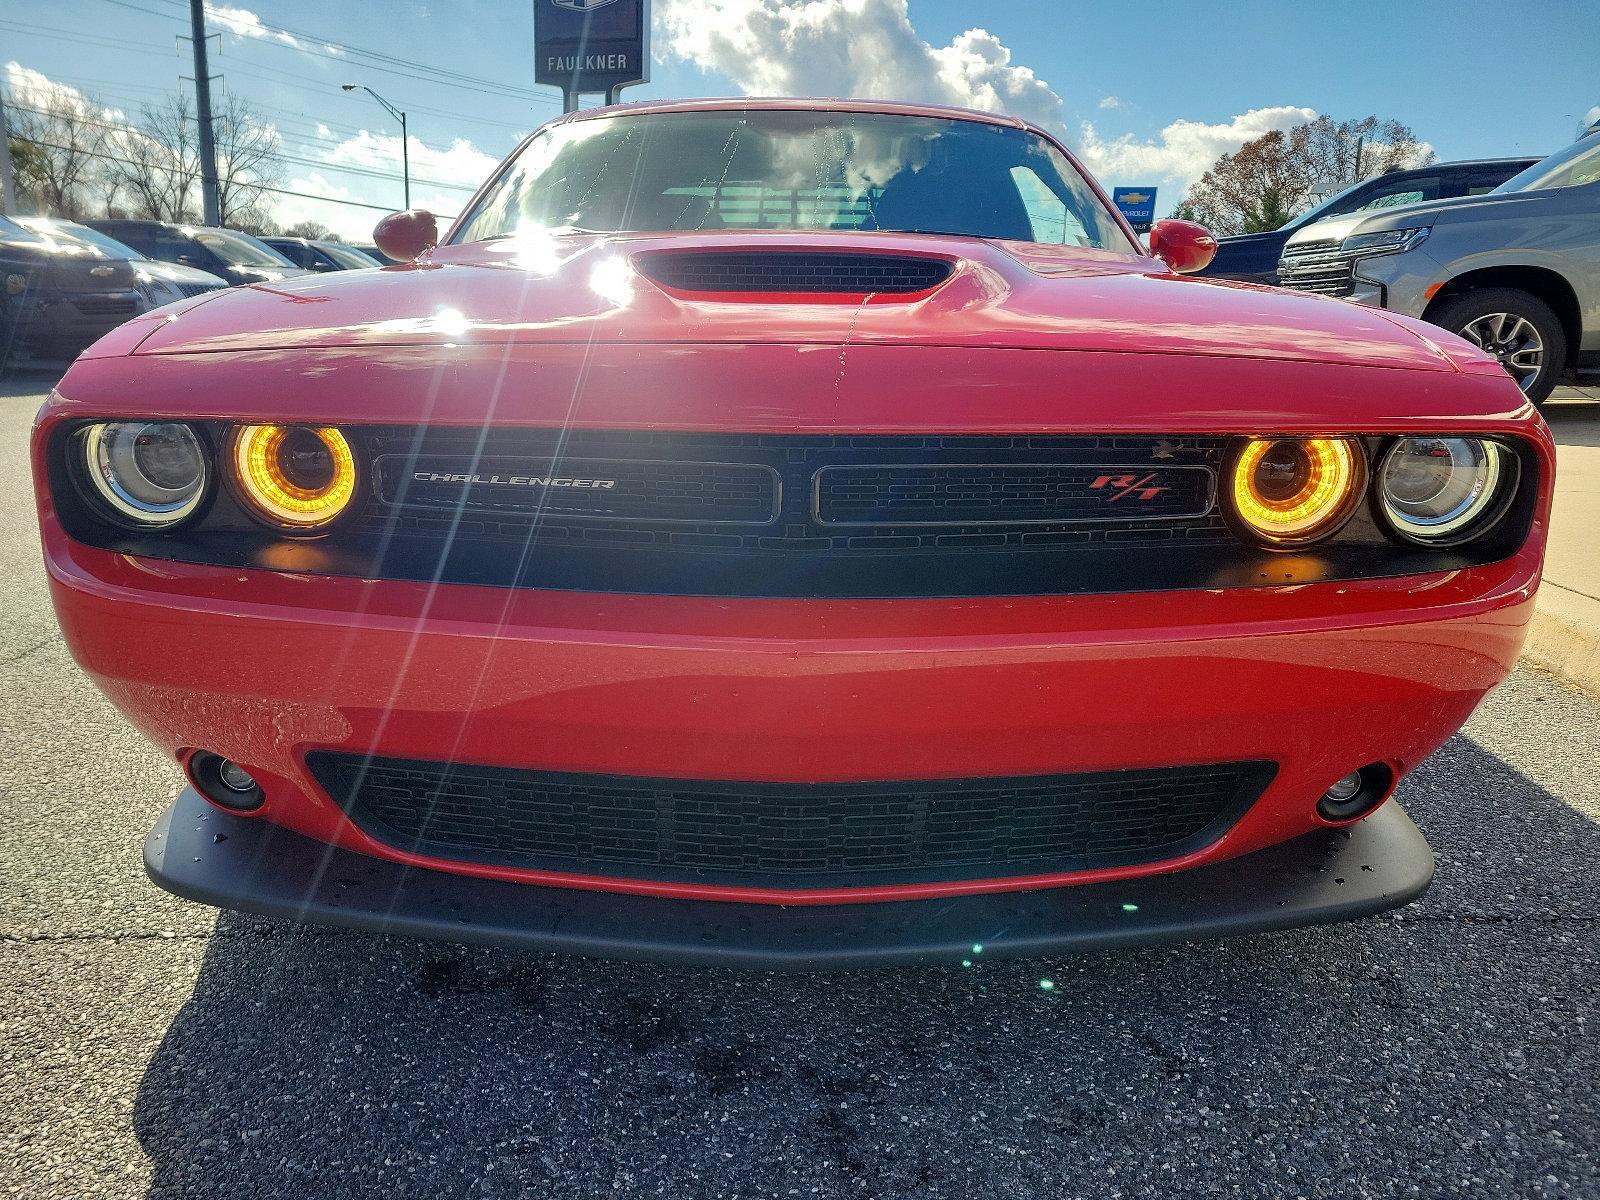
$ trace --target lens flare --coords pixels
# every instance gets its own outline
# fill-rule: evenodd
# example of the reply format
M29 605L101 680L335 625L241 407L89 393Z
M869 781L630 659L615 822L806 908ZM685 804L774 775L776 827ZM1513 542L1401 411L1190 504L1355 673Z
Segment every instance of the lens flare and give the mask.
M1336 438L1251 439L1238 454L1232 473L1233 511L1250 530L1268 544L1289 545L1309 542L1333 532L1354 509L1364 482L1365 461L1359 446L1352 439Z
M355 494L357 473L354 455L343 434L334 427L253 425L238 427L233 438L233 467L238 490L246 502L262 516L279 525L300 529L313 529L334 520L348 505Z

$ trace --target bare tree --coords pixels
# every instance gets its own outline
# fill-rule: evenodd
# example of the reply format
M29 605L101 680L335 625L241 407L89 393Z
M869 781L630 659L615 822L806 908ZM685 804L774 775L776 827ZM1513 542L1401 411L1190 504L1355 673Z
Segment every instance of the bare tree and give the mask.
M200 168L197 120L189 97L175 93L162 103L144 108L139 124L113 135L116 162L110 164L116 189L126 193L130 210L148 218L171 221L192 221L198 218ZM270 228L269 190L281 181L280 139L274 127L257 118L245 100L231 93L212 113L222 225L262 231Z
M217 161L220 222L223 226L267 225L270 221L269 189L280 186L282 181L281 139L275 127L259 119L243 98L229 92L221 107L212 113Z
M1407 167L1424 165L1433 160L1433 152L1402 123L1370 117L1357 121L1336 122L1324 116L1286 131L1272 131L1223 156L1190 189L1179 209L1222 235L1275 230L1309 205L1317 192Z
M114 192L125 191L128 197L127 211L138 217L184 223L196 217L195 194L199 173L197 127L186 99L175 93L159 104L144 107L139 125L113 134L110 140L113 160L107 165Z
M40 208L53 215L76 219L86 215L90 186L96 177L106 118L100 104L66 88L21 88L7 108L13 143L21 143L21 153L12 150L20 190Z
M325 240L333 237L333 231L320 222L310 219L305 219L283 230L284 236L304 238L311 240Z

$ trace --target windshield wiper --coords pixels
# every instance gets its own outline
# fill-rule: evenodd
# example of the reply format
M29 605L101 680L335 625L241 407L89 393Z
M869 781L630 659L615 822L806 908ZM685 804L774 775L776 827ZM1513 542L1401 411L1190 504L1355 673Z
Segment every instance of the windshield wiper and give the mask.
M472 242L486 242L509 239L535 232L551 234L573 234L607 236L617 233L617 230L602 230L570 225L562 225L551 227L538 227L534 229L496 233L477 238L471 239Z

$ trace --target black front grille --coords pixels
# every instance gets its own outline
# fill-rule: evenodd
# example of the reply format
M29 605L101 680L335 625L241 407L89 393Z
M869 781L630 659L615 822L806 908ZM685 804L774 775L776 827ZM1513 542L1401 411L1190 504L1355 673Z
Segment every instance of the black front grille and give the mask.
M193 282L178 282L176 285L181 295L186 298L190 298L216 290L220 290L223 285Z
M985 549L1013 553L1136 542L1188 546L1234 542L1212 503L1215 470L1225 439L1166 439L1154 437L765 435L501 429L483 439L469 431L438 429L425 432L373 430L366 434L380 502L360 524L370 534L449 538L454 543L500 543L507 554L609 544L677 554L719 554L790 561L953 554ZM578 481L616 483L611 489L570 486Z
M109 317L132 317L138 310L137 300L131 298L121 299L115 298L76 299L73 304L84 316Z
M1207 467L1156 464L1149 470L1114 466L1031 464L874 465L825 467L815 475L815 514L824 525L969 525L1048 524L1056 522L1205 517L1211 508L1213 472Z
M833 293L857 295L873 293L913 293L928 290L949 277L953 268L949 261L915 256L825 253L686 252L645 255L635 261L646 276L677 291L716 293Z
M1283 253L1279 266L1279 282L1282 287L1341 297L1350 295L1353 289L1353 268L1355 256L1341 251L1341 242L1331 239L1320 239L1288 246Z
M670 525L701 523L764 526L778 518L780 475L771 465L632 458L583 458L556 452L518 456L443 454L394 454L381 456L374 464L378 495L386 505L409 510L465 511L526 521L545 518L621 522L648 522Z
M1263 791L1277 768L1260 762L1087 774L970 780L798 785L766 783L665 780L516 770L316 752L307 761L318 781L361 829L389 846L428 857L528 869L677 882L809 888L996 878L1160 861L1191 852L1213 842Z

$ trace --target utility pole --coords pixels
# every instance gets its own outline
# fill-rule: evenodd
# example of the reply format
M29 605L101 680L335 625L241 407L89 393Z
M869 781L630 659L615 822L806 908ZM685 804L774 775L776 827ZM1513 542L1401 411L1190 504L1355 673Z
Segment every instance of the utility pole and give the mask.
M3 92L0 92L0 215L12 216L16 214L16 202L8 130Z
M199 133L199 147L204 225L217 226L221 223L220 203L213 131L204 8L204 0L190 0L196 95L196 109Z

